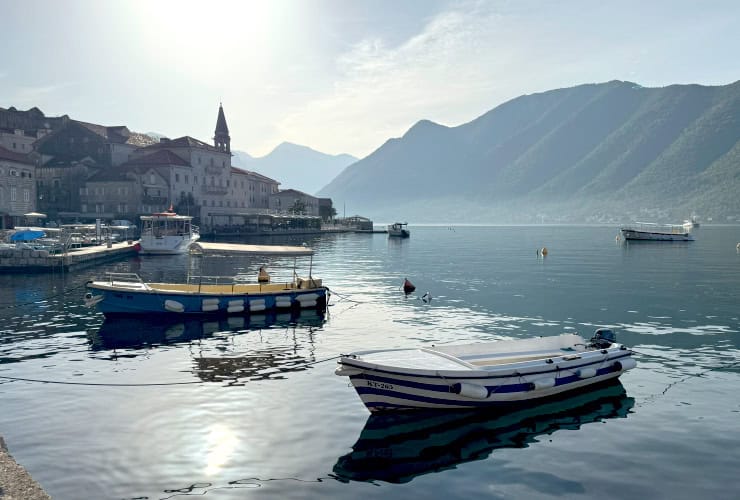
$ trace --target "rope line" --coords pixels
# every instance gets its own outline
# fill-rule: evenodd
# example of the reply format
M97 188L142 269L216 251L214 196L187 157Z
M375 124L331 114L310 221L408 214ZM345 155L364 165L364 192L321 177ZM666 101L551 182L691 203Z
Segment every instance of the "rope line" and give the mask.
M354 300L348 297L338 293L332 290L327 287L327 290L333 295L335 295L341 299L358 304L361 304L362 302Z
M202 380L194 381L169 382L151 383L109 383L87 382L59 381L55 380L37 379L0 375L0 379L4 379L12 381L18 381L39 383L65 385L88 386L123 387L141 387L164 386L191 385L208 383ZM306 367L315 365L340 358L342 354L302 364Z

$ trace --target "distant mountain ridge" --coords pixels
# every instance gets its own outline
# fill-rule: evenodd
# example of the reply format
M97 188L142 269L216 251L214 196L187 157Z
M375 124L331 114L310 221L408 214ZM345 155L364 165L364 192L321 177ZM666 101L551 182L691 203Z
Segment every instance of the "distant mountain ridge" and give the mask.
M254 171L274 179L281 183L280 189L294 189L311 194L315 193L338 175L343 169L358 159L348 154L331 155L319 152L309 147L283 142L267 155L262 157L254 157L243 151L233 151L232 165Z
M422 119L401 137L389 140L369 156L349 166L318 193L333 198L335 206L346 204L353 212L384 220L399 218L423 222L600 222L640 218L681 221L693 212L720 221L740 217L740 81L726 86L674 85L661 88L645 88L631 82L611 81L521 96L499 106L468 123L451 128Z

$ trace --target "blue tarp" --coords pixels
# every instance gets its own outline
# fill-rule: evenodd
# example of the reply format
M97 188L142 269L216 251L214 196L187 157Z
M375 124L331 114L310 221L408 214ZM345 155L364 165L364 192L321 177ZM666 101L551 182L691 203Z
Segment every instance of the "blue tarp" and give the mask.
M10 236L10 241L31 241L45 236L45 233L42 231L19 231Z

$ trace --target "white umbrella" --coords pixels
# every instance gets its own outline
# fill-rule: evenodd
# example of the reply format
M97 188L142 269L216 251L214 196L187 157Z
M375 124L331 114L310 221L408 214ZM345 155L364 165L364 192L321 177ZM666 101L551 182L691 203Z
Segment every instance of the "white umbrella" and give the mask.
M47 216L46 214L35 212L32 212L24 214L24 217L31 218L46 218Z

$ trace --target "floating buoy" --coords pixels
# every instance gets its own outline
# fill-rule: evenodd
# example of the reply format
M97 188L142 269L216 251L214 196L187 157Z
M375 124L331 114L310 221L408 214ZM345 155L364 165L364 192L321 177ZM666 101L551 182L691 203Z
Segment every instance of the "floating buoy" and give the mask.
M431 302L432 298L432 297L429 291L428 291L420 298L426 303Z
M547 248L545 247L543 247L540 252L542 255L543 256L547 256L548 252Z
M412 292L415 291L416 287L406 278L404 278L403 287L404 292L407 294Z
M270 277L266 270L265 269L262 265L259 269L258 278L258 282L261 283L266 283L270 281Z

